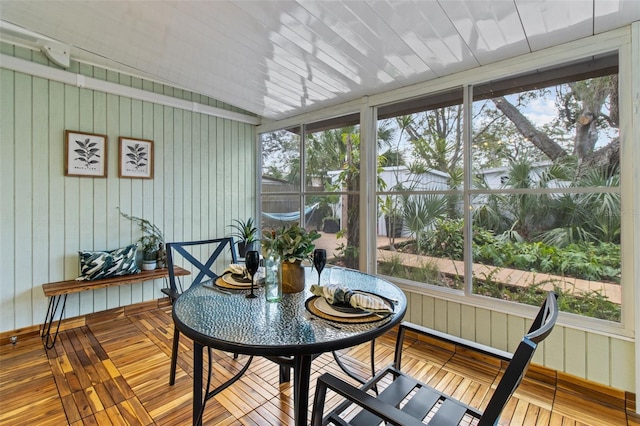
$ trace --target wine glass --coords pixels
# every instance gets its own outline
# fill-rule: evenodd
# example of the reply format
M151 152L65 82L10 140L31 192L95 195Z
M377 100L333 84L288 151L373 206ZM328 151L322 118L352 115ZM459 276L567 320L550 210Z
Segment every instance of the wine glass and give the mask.
M246 296L248 298L254 298L258 297L254 294L254 277L256 273L259 268L259 263L260 259L259 256L259 252L254 250L246 251L245 258L245 263L247 270L251 276L251 293Z
M320 285L320 275L326 264L327 254L325 249L315 249L313 253L313 262L314 266L318 273L318 285Z

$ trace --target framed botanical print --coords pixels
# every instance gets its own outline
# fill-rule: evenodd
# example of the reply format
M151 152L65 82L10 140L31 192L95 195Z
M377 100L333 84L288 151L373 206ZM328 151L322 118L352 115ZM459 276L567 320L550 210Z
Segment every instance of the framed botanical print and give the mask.
M119 177L124 178L130 178L153 179L153 141L148 140L119 137Z
M107 137L106 135L67 130L65 132L65 160L64 167L66 176L93 177L107 177Z

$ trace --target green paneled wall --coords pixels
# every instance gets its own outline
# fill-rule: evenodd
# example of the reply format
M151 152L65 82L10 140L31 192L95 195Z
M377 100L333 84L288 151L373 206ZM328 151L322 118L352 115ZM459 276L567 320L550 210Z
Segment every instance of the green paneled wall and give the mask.
M120 217L117 206L127 213L149 219L163 230L167 241L193 240L230 234L228 226L234 218L248 218L255 210L255 147L256 133L253 125L77 87L0 68L0 272L0 332L43 323L47 302L40 287L43 283L75 278L78 274L78 250L97 250L112 249L129 244L140 237L139 229ZM64 177L64 133L67 129L108 135L107 178ZM162 297L163 280L69 295L65 316L70 317ZM154 176L152 180L118 178L118 140L120 136L148 139L154 142ZM95 67L74 63L67 71L228 110L244 112L203 96ZM1 53L47 65L47 59L38 52L2 44Z
M634 359L635 349L634 342L558 325L536 352L533 362L558 371L616 388L634 392L634 382L635 366ZM513 352L531 324L531 320L520 317L463 304L413 292L407 292L408 308L406 320L507 351Z

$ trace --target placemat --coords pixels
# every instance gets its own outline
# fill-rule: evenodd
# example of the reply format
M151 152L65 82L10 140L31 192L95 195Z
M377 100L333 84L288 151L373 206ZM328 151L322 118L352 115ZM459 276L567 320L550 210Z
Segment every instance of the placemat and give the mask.
M356 324L370 323L383 320L388 317L389 314L377 314L371 313L370 315L355 317L341 317L327 314L316 307L317 301L323 298L320 296L313 296L306 300L305 305L306 309L313 314L321 318L335 322L341 323ZM382 296L376 295L382 298L389 306L393 310L394 306L392 302Z

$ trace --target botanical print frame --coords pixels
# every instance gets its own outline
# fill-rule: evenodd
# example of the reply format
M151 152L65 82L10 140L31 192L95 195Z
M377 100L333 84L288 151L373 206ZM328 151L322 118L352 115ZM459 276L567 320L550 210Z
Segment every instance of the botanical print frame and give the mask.
M119 177L124 178L130 178L153 179L153 141L149 140L119 137Z
M92 177L107 177L107 141L108 139L106 135L89 133L69 130L65 130L65 160L64 164L65 176Z

